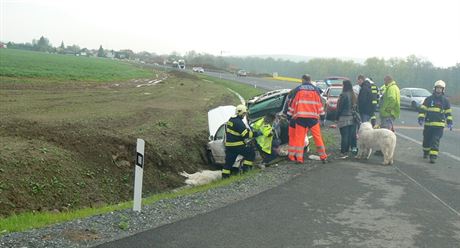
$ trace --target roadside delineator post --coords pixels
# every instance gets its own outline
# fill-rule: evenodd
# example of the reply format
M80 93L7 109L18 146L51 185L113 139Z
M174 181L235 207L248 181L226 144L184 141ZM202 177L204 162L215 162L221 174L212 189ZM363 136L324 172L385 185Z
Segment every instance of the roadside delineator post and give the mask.
M134 194L133 211L141 212L142 190L143 173L144 163L144 153L145 141L142 139L137 139L136 156L135 171L134 190Z

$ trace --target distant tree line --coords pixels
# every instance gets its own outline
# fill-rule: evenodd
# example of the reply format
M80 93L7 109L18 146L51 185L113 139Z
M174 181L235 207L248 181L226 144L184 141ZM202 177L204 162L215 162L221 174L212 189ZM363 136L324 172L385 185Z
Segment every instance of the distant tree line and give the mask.
M50 40L42 35L38 40L33 39L31 43L16 43L10 42L6 43L8 49L17 49L44 52L62 54L72 55L79 56L92 56L113 58L124 59L135 59L134 52L128 49L118 51L110 50L104 50L101 44L98 50L94 49L80 48L80 46L76 45L65 46L64 41L61 41L60 46L54 48L49 41Z
M434 67L432 63L412 55L405 58L392 58L387 60L375 57L369 58L362 64L349 60L316 58L305 62L294 62L289 60L253 57L226 57L190 51L183 56L176 52L166 55L159 55L144 51L136 53L128 49L117 51L103 49L102 45L97 49L81 48L77 45L65 46L63 40L59 47L52 47L48 39L42 36L38 40L34 40L30 43L7 43L7 48L19 49L84 56L92 56L136 60L145 63L168 65L180 59L185 59L187 66L201 66L208 70L221 70L233 73L240 69L244 69L253 75L270 75L276 71L279 75L300 78L302 74L309 73L315 79L323 79L329 76L346 76L353 80L360 74L370 77L379 85L383 84L384 75L392 75L401 87L420 87L431 89L435 81L441 79L447 83L448 94L460 95L460 63L448 68L442 68Z
M197 64L204 65L208 64L218 68L223 68L228 71L233 72L239 69L244 69L253 74L271 74L276 71L279 75L300 78L302 74L309 73L315 79L323 79L329 76L343 76L348 77L354 81L360 73L373 79L379 86L383 84L383 79L385 75L391 75L398 83L402 87L420 87L428 89L432 88L435 81L441 79L447 83L447 89L449 94L460 95L460 63L448 68L442 68L434 67L432 63L412 55L405 58L392 58L387 60L375 57L369 58L362 64L349 60L315 58L305 62L295 62L287 60L269 58L247 57L227 57L215 56L207 54L198 54L194 51L186 53L185 58L188 64Z

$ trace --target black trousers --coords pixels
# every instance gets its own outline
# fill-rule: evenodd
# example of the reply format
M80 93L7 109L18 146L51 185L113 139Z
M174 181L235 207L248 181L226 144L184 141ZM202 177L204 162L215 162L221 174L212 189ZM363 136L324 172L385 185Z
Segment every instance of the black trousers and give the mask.
M236 147L226 147L226 151L225 164L223 168L227 170L234 171L232 168L238 155L242 155L244 157L243 162L243 170L247 170L251 166L252 166L255 159L255 152L253 147L251 146L240 146Z
M423 148L424 154L429 155L432 157L436 158L438 156L439 150L440 140L443 135L443 132L444 128L442 127L425 126L423 132Z
M356 133L356 125L347 125L349 126L342 127L340 128L341 140L341 153L345 153L349 152L350 148L356 148L357 146Z

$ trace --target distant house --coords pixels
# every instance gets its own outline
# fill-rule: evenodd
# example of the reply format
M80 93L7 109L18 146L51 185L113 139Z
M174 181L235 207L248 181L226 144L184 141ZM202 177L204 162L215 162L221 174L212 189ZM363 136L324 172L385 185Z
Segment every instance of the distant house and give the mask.
M86 48L84 48L80 50L79 55L82 56L90 56L90 51Z
M112 49L111 51L106 51L105 57L106 56L108 58L113 58L111 59L115 58L115 53Z
M3 48L7 48L7 45L5 43L1 42L0 43L0 49Z

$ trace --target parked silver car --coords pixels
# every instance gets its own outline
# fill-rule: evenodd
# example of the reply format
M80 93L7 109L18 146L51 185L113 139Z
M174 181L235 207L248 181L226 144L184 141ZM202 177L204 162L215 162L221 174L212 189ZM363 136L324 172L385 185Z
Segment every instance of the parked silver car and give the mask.
M426 97L430 96L432 93L429 91L423 88L402 88L400 91L400 103L401 107L409 108L411 109L418 110L423 103Z

